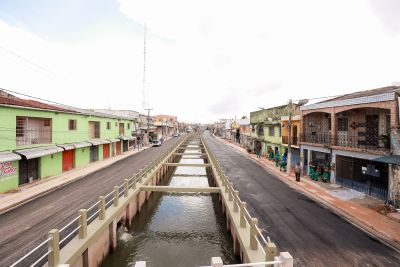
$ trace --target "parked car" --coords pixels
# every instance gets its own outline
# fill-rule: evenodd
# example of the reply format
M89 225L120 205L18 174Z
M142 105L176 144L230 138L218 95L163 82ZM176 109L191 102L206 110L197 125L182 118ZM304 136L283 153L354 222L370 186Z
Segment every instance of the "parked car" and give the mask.
M178 133L174 133L173 136L174 137L178 137L180 135Z
M154 146L158 147L162 145L162 143L158 140L153 140L152 142L153 146Z

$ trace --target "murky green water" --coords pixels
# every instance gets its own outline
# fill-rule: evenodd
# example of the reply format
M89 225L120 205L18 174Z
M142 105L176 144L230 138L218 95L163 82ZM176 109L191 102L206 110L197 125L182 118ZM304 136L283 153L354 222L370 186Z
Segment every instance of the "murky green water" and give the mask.
M136 261L142 260L147 262L147 266L155 266L170 267L180 266L184 267L210 265L211 257L220 256L225 263L240 263L239 259L233 254L233 245L231 236L227 232L225 219L222 214L217 194L187 194L153 193L150 199L143 205L140 215L133 218L131 229L125 233L120 228L117 250L108 256L102 266L106 267L117 266L134 266ZM205 168L178 167L169 183L170 186L196 186L209 187L209 181L206 175ZM180 163L204 163L202 159L195 156L183 156ZM195 152L195 150L187 150L187 152Z

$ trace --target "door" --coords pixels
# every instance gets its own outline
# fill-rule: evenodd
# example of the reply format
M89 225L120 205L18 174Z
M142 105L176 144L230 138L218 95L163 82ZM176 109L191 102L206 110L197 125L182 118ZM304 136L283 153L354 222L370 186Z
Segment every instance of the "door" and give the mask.
M339 146L346 147L350 145L351 146L355 146L350 144L349 145L348 134L348 118L338 118L337 121L337 140L336 144Z
M32 177L33 181L34 180L38 179L38 166L39 166L38 162L39 162L37 158L28 160L27 159L23 157L19 162L19 185L24 184L29 182L29 178Z
M99 157L99 147L97 146L94 146L90 147L90 162L93 162L98 161Z
M72 149L70 150L63 151L62 156L62 170L63 172L68 171L72 169L73 169L74 165L74 152L76 152Z
M378 146L379 130L379 116L377 115L369 115L367 116L366 117L366 145L372 147L376 147Z
M123 142L123 152L129 151L128 150L128 140L124 141Z
M110 144L103 144L103 157L104 159L109 157L110 155Z
M121 154L121 142L119 141L120 142L116 142L116 154L119 155Z

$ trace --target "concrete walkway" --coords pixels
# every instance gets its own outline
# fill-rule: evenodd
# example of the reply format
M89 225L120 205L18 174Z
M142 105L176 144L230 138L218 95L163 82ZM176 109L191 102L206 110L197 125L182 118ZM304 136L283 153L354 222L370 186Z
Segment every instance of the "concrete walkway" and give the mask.
M51 192L61 187L85 177L90 174L107 167L119 161L144 150L148 149L151 146L145 146L139 150L131 150L123 153L123 154L95 162L83 167L73 169L60 175L38 180L30 184L21 185L18 189L3 193L0 193L0 214L17 207L36 198Z
M350 189L348 190L339 188L334 185L325 184L318 182L314 182L308 177L301 177L301 182L296 182L294 175L279 171L279 168L275 167L275 163L265 158L257 158L255 154L251 154L237 144L223 139L217 138L221 141L262 165L270 172L274 174L290 186L302 192L311 198L330 208L343 216L351 222L366 231L378 237L400 251L400 222L396 221L373 210L350 200L360 196L360 193Z

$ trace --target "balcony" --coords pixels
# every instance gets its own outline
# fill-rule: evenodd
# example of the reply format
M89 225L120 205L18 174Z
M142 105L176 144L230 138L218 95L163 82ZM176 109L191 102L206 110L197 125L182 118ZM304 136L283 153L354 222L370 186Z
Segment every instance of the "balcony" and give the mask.
M353 135L340 133L335 137L328 133L321 133L301 134L301 142L306 143L316 144L324 146L329 146L348 149L347 148L358 150L366 150L377 151L387 153L390 151L390 137L387 135L382 135L374 134L374 135L362 133L361 132L357 135Z
M292 136L291 139L291 145L298 146L298 137L296 136ZM282 143L284 144L288 144L288 140L289 140L288 136L282 136Z
M329 133L302 133L300 137L301 142L316 144L327 146L331 145L331 134Z
M51 132L46 130L42 131L43 130L26 130L22 131L18 131L16 137L16 147L25 146L39 144L50 144L52 143Z

